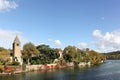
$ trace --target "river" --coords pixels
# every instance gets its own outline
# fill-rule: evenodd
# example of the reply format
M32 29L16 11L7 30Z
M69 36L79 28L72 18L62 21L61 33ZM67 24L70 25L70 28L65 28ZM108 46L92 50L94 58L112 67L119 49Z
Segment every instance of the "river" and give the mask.
M96 66L89 67L79 68L75 67L77 68L68 68L56 70L51 70L41 71L37 71L26 73L11 75L0 75L0 80L120 80L120 60L108 60L104 63Z

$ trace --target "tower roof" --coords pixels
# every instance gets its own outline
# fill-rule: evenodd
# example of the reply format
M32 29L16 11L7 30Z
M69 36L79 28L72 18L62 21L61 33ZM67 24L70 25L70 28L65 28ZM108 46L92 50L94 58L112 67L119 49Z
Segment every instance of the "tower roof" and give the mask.
M17 35L14 41L14 43L20 43L20 41Z

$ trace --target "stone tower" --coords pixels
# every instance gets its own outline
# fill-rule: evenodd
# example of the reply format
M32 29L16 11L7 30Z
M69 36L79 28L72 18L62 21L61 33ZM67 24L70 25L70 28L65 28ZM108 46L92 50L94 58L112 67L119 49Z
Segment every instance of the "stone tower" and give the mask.
M13 61L18 61L20 64L21 66L23 62L22 59L21 48L21 44L19 39L17 35L13 43Z

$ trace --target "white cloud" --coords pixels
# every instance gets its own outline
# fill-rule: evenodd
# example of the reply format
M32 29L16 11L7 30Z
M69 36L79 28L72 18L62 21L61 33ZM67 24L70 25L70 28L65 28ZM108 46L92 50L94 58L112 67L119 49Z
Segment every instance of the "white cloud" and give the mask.
M0 12L9 11L12 9L16 9L17 6L18 8L18 3L17 5L15 1L7 0L0 0Z
M61 46L62 44L60 40L55 40L55 45L57 46Z
M34 45L36 46L40 45L44 45L46 43L41 43L43 42L39 43L35 43Z
M93 36L96 37L98 39L96 43L96 46L99 50L107 52L105 51L111 51L120 50L120 30L118 30L110 32L106 32L105 35L102 35L100 31L99 33L100 30L97 30L93 31ZM94 34L95 32L96 34L97 35ZM97 36L98 36L99 37L97 37Z
M21 42L21 44L23 44L29 41L25 38L23 36L22 32L19 31L7 30L0 29L0 47L11 48L12 48L12 44L17 34Z
M93 36L99 38L103 37L102 36L102 35L100 30L94 30L93 32Z
M83 42L79 43L78 44L78 48L83 49L83 48L87 48L87 43Z

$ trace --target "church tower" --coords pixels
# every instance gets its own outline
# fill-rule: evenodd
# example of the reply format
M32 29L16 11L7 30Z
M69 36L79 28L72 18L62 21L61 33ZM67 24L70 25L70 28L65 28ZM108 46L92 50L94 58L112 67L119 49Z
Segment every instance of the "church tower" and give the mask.
M21 47L21 43L17 35L13 43L13 61L18 61L20 64L21 66L23 62L22 60Z

